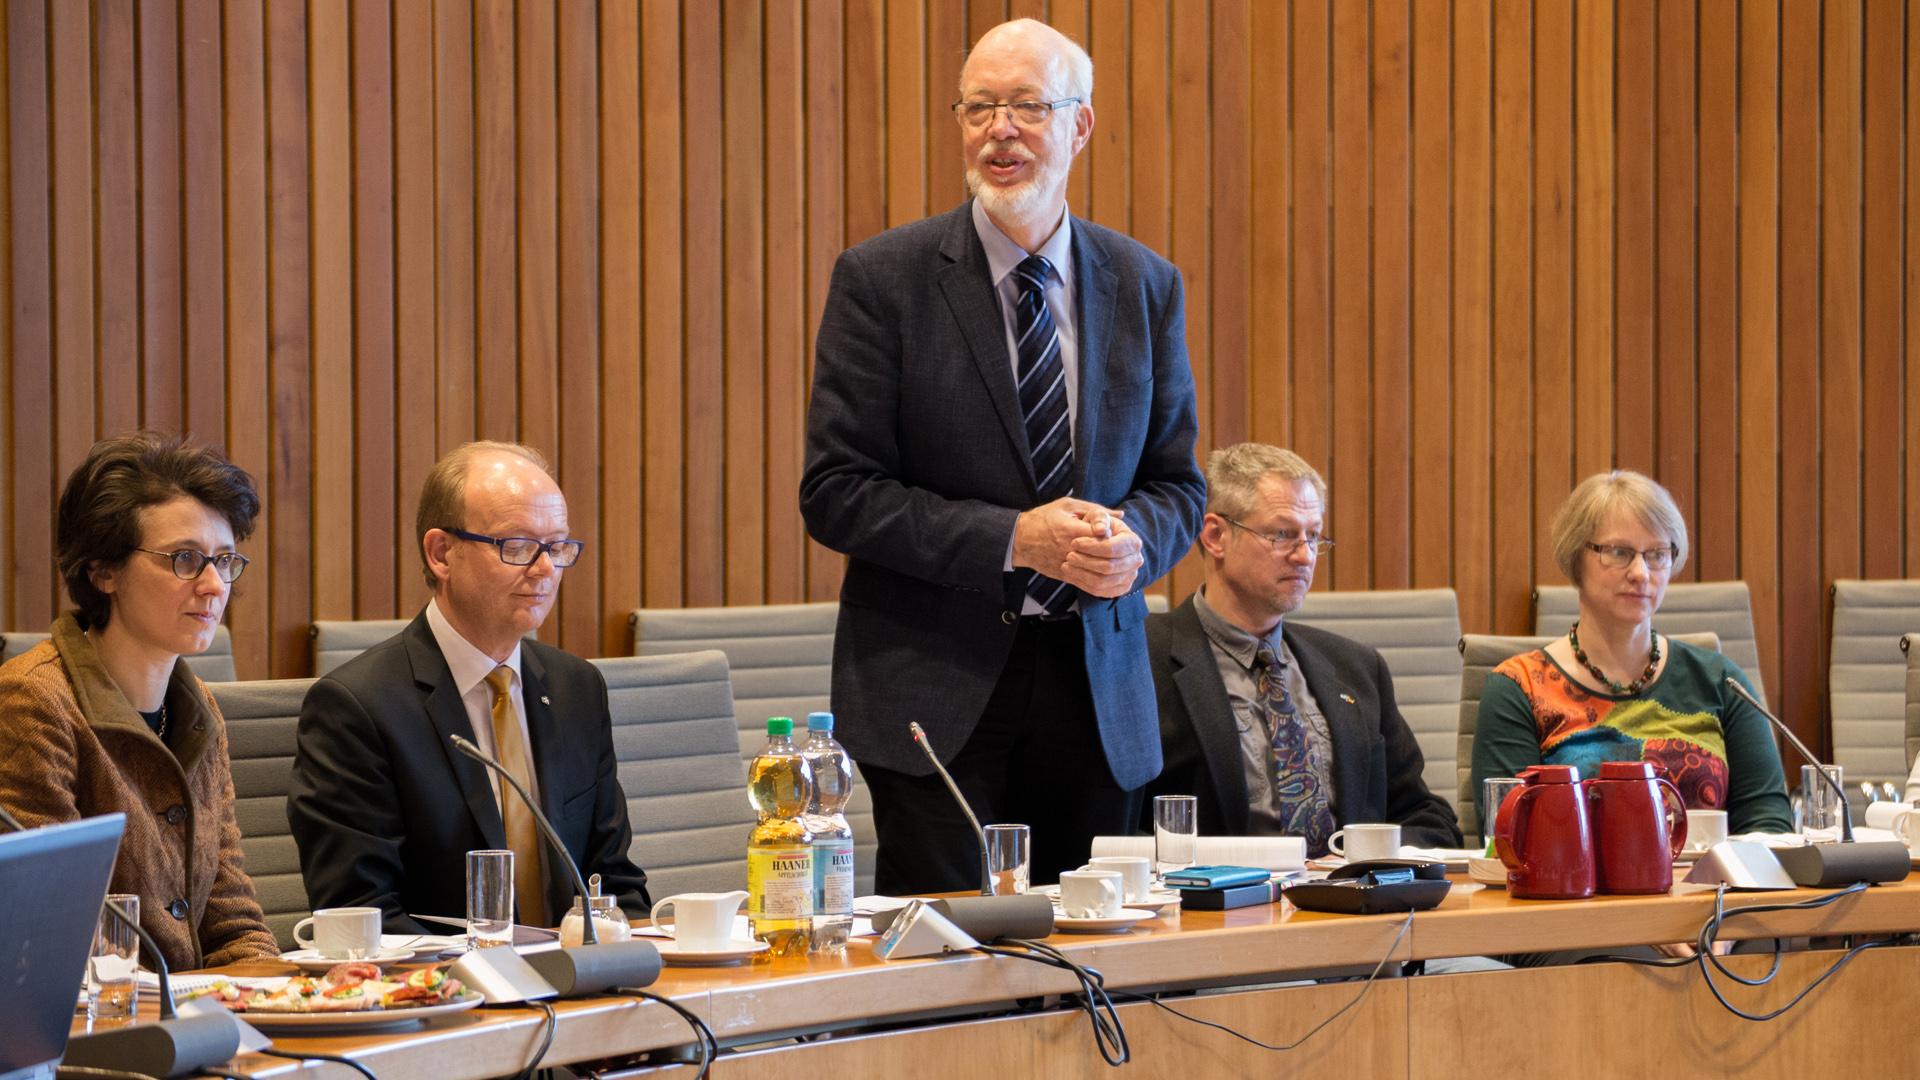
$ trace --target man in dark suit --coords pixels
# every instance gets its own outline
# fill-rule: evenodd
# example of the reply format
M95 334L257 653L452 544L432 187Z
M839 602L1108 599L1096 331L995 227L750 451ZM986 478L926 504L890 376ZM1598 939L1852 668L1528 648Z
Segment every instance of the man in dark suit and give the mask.
M841 254L820 324L801 507L812 537L851 558L842 585L831 688L840 734L873 793L877 838L876 888L891 893L978 888L981 862L973 832L907 730L917 720L983 820L1032 826L1032 879L1041 883L1085 861L1093 835L1131 831L1132 794L1161 768L1138 586L1162 576L1191 546L1204 486L1192 456L1197 431L1179 271L1137 242L1068 214L1064 188L1072 159L1092 135L1091 66L1083 50L1043 24L1021 19L984 34L968 58L957 105L972 200L949 213L890 230Z
M1147 637L1158 701L1165 768L1145 795L1194 794L1202 835L1285 835L1306 837L1310 856L1326 854L1328 836L1347 823L1401 824L1403 844L1455 848L1462 840L1451 805L1425 787L1421 751L1395 704L1391 675L1378 651L1328 631L1283 622L1306 598L1324 539L1326 485L1316 470L1290 451L1248 442L1210 454L1207 466L1208 505L1200 536L1208 567L1207 584L1176 610L1147 620Z
M415 922L408 914L466 917L464 854L477 848L514 851L517 922L554 927L569 909L574 889L570 872L543 841L523 801L490 770L455 750L452 735L472 741L529 787L583 874L603 876L603 891L636 916L647 912L646 876L629 858L630 831L625 798L616 777L606 685L593 664L523 636L539 627L555 600L564 569L578 559L584 544L568 538L566 501L536 451L512 443L470 443L449 453L431 471L419 502L417 533L433 600L403 631L316 681L302 705L287 811L311 907L379 906L389 933L443 933Z

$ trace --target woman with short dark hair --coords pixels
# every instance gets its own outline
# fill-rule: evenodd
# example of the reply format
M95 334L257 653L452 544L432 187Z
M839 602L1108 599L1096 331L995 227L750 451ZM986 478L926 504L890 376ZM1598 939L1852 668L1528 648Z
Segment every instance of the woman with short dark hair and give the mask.
M198 968L278 954L243 864L224 722L212 698L182 659L211 645L235 580L248 564L235 545L249 535L260 505L249 476L216 450L150 432L99 442L69 478L60 499L56 531L56 561L76 609L55 619L50 639L0 667L0 800L30 827L114 812L126 812L127 824L112 879L112 892L140 894L140 920L175 969Z

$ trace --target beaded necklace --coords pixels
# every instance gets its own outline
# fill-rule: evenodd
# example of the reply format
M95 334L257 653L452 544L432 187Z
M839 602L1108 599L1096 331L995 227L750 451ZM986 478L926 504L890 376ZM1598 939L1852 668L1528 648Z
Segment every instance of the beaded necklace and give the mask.
M1616 696L1628 696L1637 695L1653 677L1659 665L1661 657L1660 639L1658 633L1653 633L1649 661L1640 678L1629 684L1616 683L1591 662L1580 645L1578 635L1578 619L1569 629L1569 638L1576 660L1587 668L1594 678L1605 685L1610 693Z

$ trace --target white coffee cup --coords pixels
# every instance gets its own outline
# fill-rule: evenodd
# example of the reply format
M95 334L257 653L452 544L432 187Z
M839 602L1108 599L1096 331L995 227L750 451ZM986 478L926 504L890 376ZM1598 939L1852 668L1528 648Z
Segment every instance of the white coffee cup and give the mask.
M1888 802L1882 801L1868 804L1862 813L1867 827L1886 830L1894 830L1893 822L1896 818L1914 809L1913 804L1904 802Z
M1888 827L1900 841L1906 844L1911 851L1920 851L1920 810L1907 809L1893 816Z
M315 950L323 958L345 960L360 960L375 955L379 949L383 918L381 909L374 907L342 907L315 910L312 915L296 924L293 934L295 942L303 948ZM301 934L308 927L312 927L313 935L310 939Z
M1123 902L1130 903L1146 901L1151 887L1151 859L1139 856L1107 856L1091 858L1087 865L1081 867L1080 871L1112 871L1121 874L1123 887Z
M1122 907L1123 879L1119 872L1108 870L1065 871L1059 877L1060 903L1067 917L1076 919L1113 918L1119 915Z
M1728 813L1722 809L1687 810L1687 822L1688 828L1686 850L1697 852L1704 851L1728 839Z
M716 952L726 950L731 942L735 918L740 906L750 896L744 890L723 893L682 893L662 899L653 905L651 913L653 924L677 942L681 950L692 952ZM673 909L674 920L670 923L662 923L662 910L669 907Z
M1344 856L1348 862L1356 862L1400 858L1401 828L1398 824L1350 824L1329 837L1329 848L1333 854Z

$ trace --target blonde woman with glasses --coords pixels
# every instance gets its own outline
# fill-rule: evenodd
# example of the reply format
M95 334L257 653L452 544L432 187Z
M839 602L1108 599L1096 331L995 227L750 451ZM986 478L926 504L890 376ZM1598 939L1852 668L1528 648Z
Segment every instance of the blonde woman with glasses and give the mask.
M1580 616L1565 634L1544 647L1511 658L1490 674L1483 691L1473 754L1473 789L1478 793L1485 778L1518 775L1521 769L1538 764L1575 765L1585 779L1596 775L1603 761L1650 761L1665 769L1691 809L1725 809L1731 833L1792 831L1782 767L1769 724L1756 709L1723 684L1729 676L1752 689L1743 671L1723 655L1671 640L1652 627L1670 578L1685 564L1689 544L1684 521L1669 492L1641 473L1619 470L1592 476L1576 487L1554 518L1550 540L1557 564L1578 590Z

